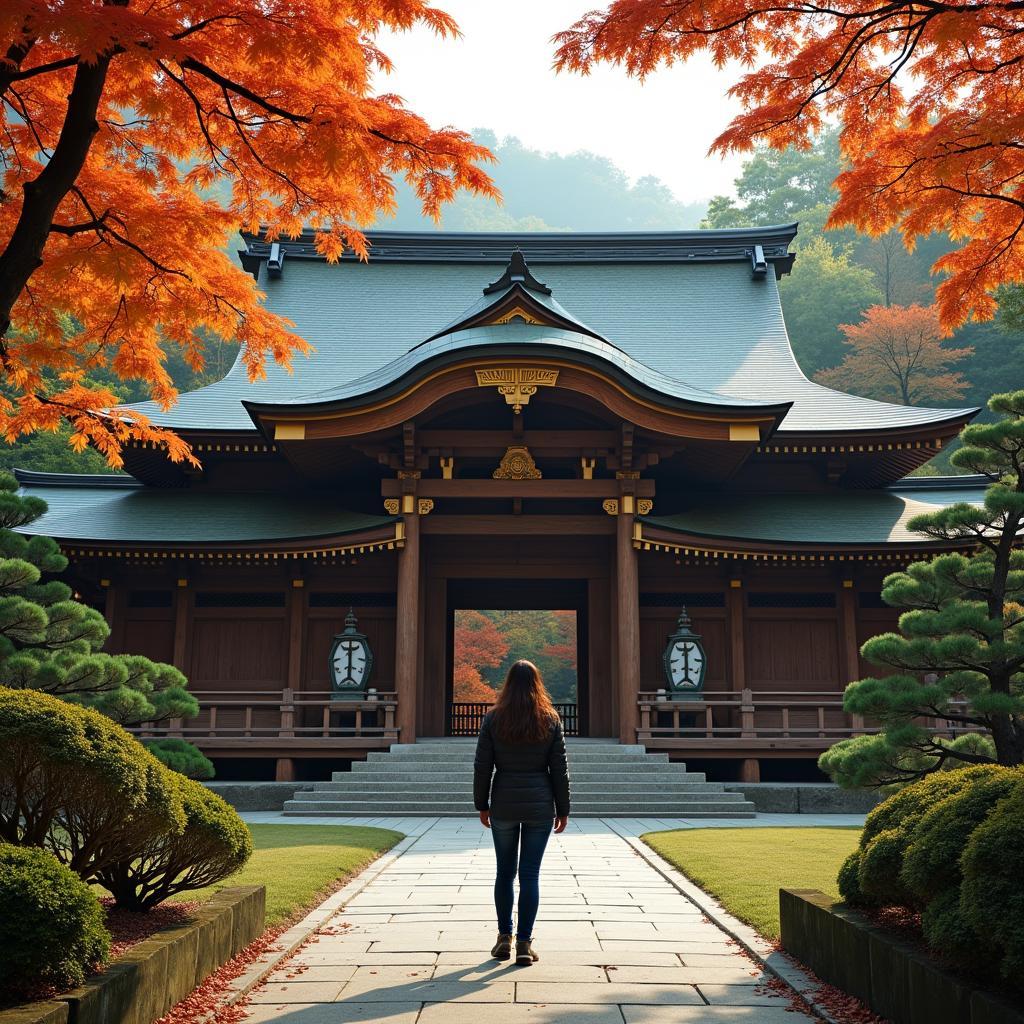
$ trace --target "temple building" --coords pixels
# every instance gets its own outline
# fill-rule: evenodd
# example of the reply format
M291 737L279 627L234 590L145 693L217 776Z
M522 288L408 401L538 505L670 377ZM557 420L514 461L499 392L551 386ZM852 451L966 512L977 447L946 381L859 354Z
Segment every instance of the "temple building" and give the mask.
M174 663L186 673L203 710L198 718L156 725L149 733L189 737L216 760L221 777L322 779L331 767L394 743L473 731L485 707L454 700L453 621L458 609L568 609L576 612L578 682L575 704L561 709L570 731L669 752L719 779L808 777L821 750L873 725L841 711L846 682L870 672L857 653L865 638L894 626L897 615L878 598L882 577L938 546L907 530L913 514L959 500L980 501L984 480L907 477L949 443L978 410L905 407L839 393L809 381L793 359L777 284L792 268L795 224L755 229L631 234L529 234L373 233L369 264L346 256L332 266L316 253L311 235L272 244L248 235L240 258L278 312L316 349L289 374L275 366L263 382L250 383L241 357L223 380L189 393L168 413L148 404L142 411L191 442L202 468L173 463L157 448L134 444L125 453L127 476L18 473L24 491L45 498L50 508L30 529L56 538L72 562L68 574L83 599L104 610L112 629L110 648ZM675 690L666 646L684 608L700 641L699 673Z

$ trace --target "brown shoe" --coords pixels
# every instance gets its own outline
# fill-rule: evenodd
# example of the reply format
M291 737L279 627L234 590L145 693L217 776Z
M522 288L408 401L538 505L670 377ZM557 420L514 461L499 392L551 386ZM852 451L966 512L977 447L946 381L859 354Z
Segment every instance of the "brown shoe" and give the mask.
M512 935L499 933L497 941L491 951L491 956L498 960L504 961L511 958Z
M532 945L532 940L516 940L516 965L521 966L528 966L539 960L539 957Z

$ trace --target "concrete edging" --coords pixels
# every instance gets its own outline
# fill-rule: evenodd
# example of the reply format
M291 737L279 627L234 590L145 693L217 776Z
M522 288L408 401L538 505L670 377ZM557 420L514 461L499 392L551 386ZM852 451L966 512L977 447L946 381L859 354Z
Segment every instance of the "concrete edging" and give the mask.
M767 972L787 984L811 1013L828 1024L842 1024L812 995L818 986L811 977L776 949L751 927L733 916L718 902L639 839L623 832L612 819L605 819L605 823L629 845L633 850L702 912L712 922L736 942Z
M331 895L301 920L279 936L274 946L247 968L245 972L231 982L218 1008L236 1004L272 973L327 922L341 911L347 903L371 883L374 879L412 846L429 830L429 826L420 833L406 836L387 852L375 860L342 888ZM216 1009L202 1018L204 1023L216 1019ZM0 1024L8 1023L0 1019Z
M785 948L810 966L818 976L864 1002L871 1010L897 1024L916 1024L925 1020L939 1024L1024 1024L1024 1012L994 994L947 970L924 950L875 925L869 918L816 890L781 890L779 894L782 942Z
M249 944L264 931L265 891L263 885L225 888L197 909L193 921L157 932L110 963L105 971L88 979L82 986L45 1002L0 1011L0 1024L151 1024L197 987L202 981Z

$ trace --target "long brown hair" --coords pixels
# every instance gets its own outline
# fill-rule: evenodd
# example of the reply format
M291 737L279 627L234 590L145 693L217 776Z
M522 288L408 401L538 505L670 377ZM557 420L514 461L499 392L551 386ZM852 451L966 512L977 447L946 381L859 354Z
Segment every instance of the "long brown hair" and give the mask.
M558 719L558 714L553 705L538 668L529 660L519 660L510 667L494 708L492 715L493 728L496 736L506 742L519 743L538 743L547 738L553 725Z

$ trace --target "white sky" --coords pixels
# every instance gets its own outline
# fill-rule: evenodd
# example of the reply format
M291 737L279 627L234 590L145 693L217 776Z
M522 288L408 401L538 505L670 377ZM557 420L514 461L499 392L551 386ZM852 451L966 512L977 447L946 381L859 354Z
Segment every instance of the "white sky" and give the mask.
M425 32L381 36L378 43L397 65L394 74L381 80L380 89L400 94L409 106L435 126L452 125L468 131L478 127L490 128L500 137L514 135L530 148L567 153L585 149L610 158L634 179L650 173L662 179L682 201L696 201L721 193L731 194L741 160L706 156L708 147L739 107L724 95L737 71L718 71L707 58L692 59L685 67L659 71L642 85L628 78L623 70L603 66L588 77L553 73L551 35L567 27L601 0L519 0L515 3L498 3L493 0L436 0L436 5L455 17L463 33L461 40L442 42Z

